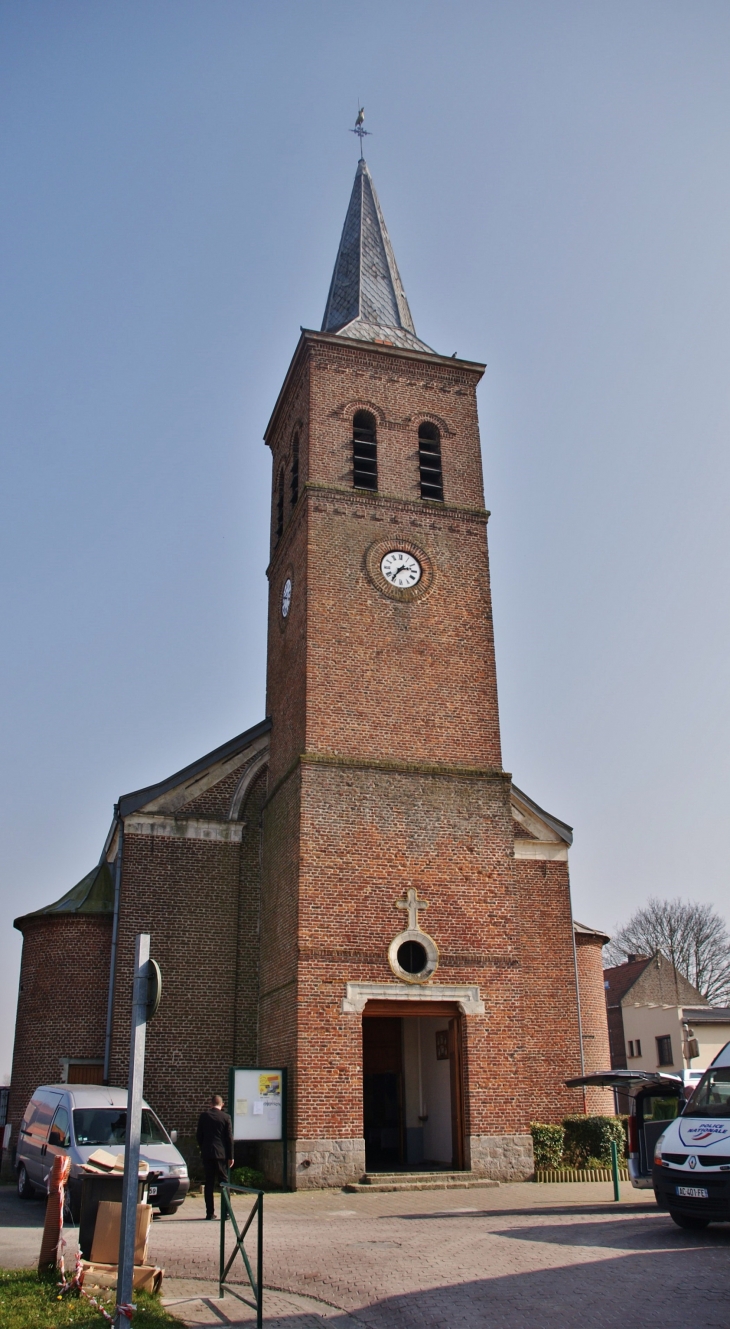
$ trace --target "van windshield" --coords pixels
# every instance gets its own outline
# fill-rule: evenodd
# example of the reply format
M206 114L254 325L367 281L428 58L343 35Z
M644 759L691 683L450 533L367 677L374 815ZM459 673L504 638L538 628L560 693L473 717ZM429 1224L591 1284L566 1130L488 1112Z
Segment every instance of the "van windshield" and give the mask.
M108 1108L74 1109L73 1116L75 1138L77 1146L102 1146L125 1145L127 1109ZM143 1108L141 1124L141 1145L170 1144L169 1138L152 1111Z
M683 1115L687 1117L696 1116L730 1116L730 1067L718 1067L707 1071L695 1089Z

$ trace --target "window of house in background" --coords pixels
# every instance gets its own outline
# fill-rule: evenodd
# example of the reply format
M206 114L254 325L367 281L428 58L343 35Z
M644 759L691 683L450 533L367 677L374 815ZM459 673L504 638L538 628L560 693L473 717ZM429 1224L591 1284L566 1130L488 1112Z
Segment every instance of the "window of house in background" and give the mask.
M298 433L294 435L292 450L291 487L291 504L292 508L296 505L299 495L299 438Z
M632 1059L635 1055L634 1050L634 1045L633 1041L628 1041L628 1057Z
M276 542L280 539L283 532L284 522L284 472L282 468L279 475L276 504Z
M375 418L367 411L358 411L353 417L353 487L377 492L378 487L377 474L377 443Z
M673 1065L672 1045L670 1036L663 1036L656 1038L658 1063L659 1066L669 1066Z
M419 427L418 435L419 441L419 459L421 498L444 502L440 440L440 434L437 426L425 421Z
M640 1058L642 1054L641 1049L641 1040L635 1040L636 1056Z

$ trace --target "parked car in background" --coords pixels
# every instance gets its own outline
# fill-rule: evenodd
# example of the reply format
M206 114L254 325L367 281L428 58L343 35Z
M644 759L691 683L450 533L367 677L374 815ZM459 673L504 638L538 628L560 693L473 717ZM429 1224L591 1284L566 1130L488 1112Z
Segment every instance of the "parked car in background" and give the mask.
M656 1142L666 1129L668 1123L678 1116L685 1104L685 1084L682 1076L650 1071L620 1069L593 1073L565 1081L568 1087L591 1086L613 1088L627 1110L628 1122L628 1169L631 1183L635 1188L651 1189L653 1185L653 1161Z
M730 1221L730 1041L718 1054L702 1077L680 1117L670 1122L655 1143L653 1166L653 1184L657 1202L681 1228L704 1229L712 1221Z
M59 1084L39 1086L29 1103L19 1129L15 1163L18 1194L24 1198L46 1193L54 1157L66 1153L71 1159L69 1190L72 1213L79 1217L83 1165L97 1148L117 1154L125 1152L127 1090L108 1086ZM140 1157L147 1161L152 1174L148 1194L150 1204L164 1214L172 1213L183 1203L189 1188L187 1164L174 1144L176 1133L169 1134L145 1101L142 1112Z

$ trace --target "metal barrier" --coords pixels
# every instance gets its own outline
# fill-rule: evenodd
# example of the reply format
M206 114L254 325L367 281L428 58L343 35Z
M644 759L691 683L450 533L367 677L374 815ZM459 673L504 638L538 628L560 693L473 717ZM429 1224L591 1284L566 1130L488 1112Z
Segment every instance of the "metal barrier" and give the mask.
M263 1299L263 1191L221 1182L220 1187L221 1204L219 1282L219 1294L222 1299L227 1277L238 1253L240 1253L255 1300L251 1301L241 1295L242 1301L256 1311L256 1329L262 1329ZM238 1226L231 1202L231 1192L257 1196L241 1232ZM257 1236L256 1277L254 1277L249 1258L244 1245L244 1240L255 1217L257 1217ZM236 1239L234 1247L226 1264L226 1222L230 1218Z

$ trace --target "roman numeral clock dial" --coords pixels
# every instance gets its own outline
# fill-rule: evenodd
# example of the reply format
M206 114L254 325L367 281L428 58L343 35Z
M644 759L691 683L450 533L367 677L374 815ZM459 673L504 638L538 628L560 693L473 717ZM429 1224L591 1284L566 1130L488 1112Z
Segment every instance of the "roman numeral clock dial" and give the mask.
M417 585L421 578L422 572L421 566L415 557L404 551L394 550L387 553L381 560L380 569L385 579L393 586L399 589L408 589Z

